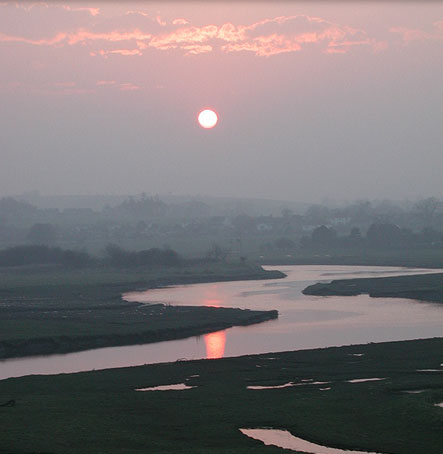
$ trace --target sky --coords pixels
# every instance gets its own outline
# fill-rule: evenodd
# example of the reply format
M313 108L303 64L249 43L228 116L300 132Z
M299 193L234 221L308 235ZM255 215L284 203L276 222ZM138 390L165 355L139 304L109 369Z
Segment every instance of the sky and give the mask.
M159 194L231 196L317 202L326 198L349 200L365 198L414 199L431 196L443 197L443 2L368 2L348 1L224 2L215 0L204 2L58 2L52 3L0 2L0 197L34 190L46 194ZM202 129L197 122L197 114L206 107L217 111L220 122L212 129Z

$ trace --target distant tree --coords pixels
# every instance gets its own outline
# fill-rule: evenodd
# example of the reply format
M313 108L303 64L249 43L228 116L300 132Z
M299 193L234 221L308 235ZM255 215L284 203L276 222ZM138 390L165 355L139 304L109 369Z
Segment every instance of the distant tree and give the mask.
M351 230L350 235L351 238L356 238L360 239L361 237L361 232L359 228L355 227L354 226Z
M289 250L294 249L296 245L294 241L293 242L290 238L284 237L283 237L276 239L274 243L276 247L277 248L283 251L285 250Z
M180 260L179 255L174 251L170 249L164 249L152 248L150 249L141 251L136 254L136 263L139 265L166 266L174 266L179 264Z
M59 263L60 263L68 267L80 267L92 264L94 260L87 252L83 251L63 250L61 252L60 259Z
M368 245L372 247L397 247L403 243L403 239L402 230L396 225L388 223L384 223L380 224L374 223L369 228L366 235L367 239Z
M287 219L293 216L294 213L293 212L291 209L285 207L285 208L282 209L282 217Z
M108 244L105 249L104 254L105 252L105 260L109 263L114 266L127 266L134 262L134 253L126 250L114 244Z
M364 242L364 241L361 234L360 228L356 227L353 227L348 237L344 237L340 239L341 244L346 247L358 247L363 246Z
M311 205L306 212L305 215L306 222L311 225L315 225L324 224L328 222L330 215L330 211L327 207L320 205Z
M118 205L107 210L107 214L113 214L121 216L126 216L135 217L140 219L145 218L163 216L167 210L167 205L156 196L154 197L150 197L143 193L140 198L130 197Z
M10 197L0 198L0 222L7 224L11 224L15 225L19 224L24 221L29 221L39 211L36 207L32 205L27 202L22 201L18 201L15 199Z
M0 266L15 266L53 264L57 264L72 267L84 266L93 263L92 257L85 252L69 250L65 250L55 247L50 247L42 245L22 245L0 250Z
M228 253L228 251L224 248L222 248L219 244L215 243L213 243L210 250L208 251L207 256L207 257L216 261L225 261L227 257Z
M261 253L269 253L273 251L274 249L274 245L270 242L265 242L261 244L259 249Z
M425 227L431 226L434 220L435 215L438 210L442 205L441 201L440 201L434 197L423 199L417 202L414 207L416 213L419 218Z
M118 267L122 267L144 266L148 265L153 266L172 266L180 264L180 257L176 252L170 249L166 249L152 248L147 250L143 250L138 252L125 250L113 244L109 244L105 250L105 260L112 265Z
M242 214L240 214L233 219L233 223L234 227L239 234L247 233L254 230L255 228L255 222L254 218L248 215Z
M28 242L33 244L44 245L51 245L55 243L57 239L57 231L55 227L51 224L47 223L35 223L30 229L27 236Z
M443 244L443 233L435 230L431 228L424 228L420 234L419 237L421 241L422 242L426 244L432 245L439 244Z
M373 208L371 202L367 201L358 201L348 207L344 210L346 214L350 219L351 223L361 224L370 222L374 216Z
M310 247L311 245L311 238L305 235L301 237L299 244L302 249L305 249Z
M311 235L311 241L314 246L321 246L323 247L328 246L332 246L336 238L337 234L335 230L331 228L326 227L324 224L314 229Z

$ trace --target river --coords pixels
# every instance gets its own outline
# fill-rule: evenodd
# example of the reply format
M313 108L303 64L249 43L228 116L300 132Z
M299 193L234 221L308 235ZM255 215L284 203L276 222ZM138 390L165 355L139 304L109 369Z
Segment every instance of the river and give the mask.
M180 286L123 295L127 301L160 302L175 305L201 305L223 307L236 307L260 310L278 309L279 319L245 327L235 327L222 331L180 340L132 346L103 348L70 354L23 358L0 361L0 379L33 374L54 374L139 365L188 359L214 358L365 343L435 337L443 337L443 305L396 298L371 298L366 295L351 297L323 297L302 295L302 290L314 282L326 282L335 279L390 276L439 272L443 270L430 270L387 267L327 266L280 266L267 269L279 269L287 274L287 278L276 280L223 282Z

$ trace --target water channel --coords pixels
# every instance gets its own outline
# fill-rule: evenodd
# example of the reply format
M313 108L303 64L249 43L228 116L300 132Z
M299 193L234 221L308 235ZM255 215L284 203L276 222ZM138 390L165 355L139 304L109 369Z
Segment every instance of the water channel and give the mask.
M226 330L180 340L122 347L112 347L67 354L4 360L0 362L0 379L33 374L49 374L64 373L148 364L186 359L217 358L242 355L387 341L402 340L443 336L443 305L393 298L371 298L366 295L354 297L320 297L302 295L302 289L314 282L327 282L335 279L389 276L438 272L443 270L431 270L384 267L328 266L284 266L266 268L279 269L287 274L287 278L275 280L226 282L180 286L123 295L127 301L138 301L148 303L159 302L175 305L199 305L223 307L236 307L261 310L275 309L279 311L279 319L245 327L235 327Z

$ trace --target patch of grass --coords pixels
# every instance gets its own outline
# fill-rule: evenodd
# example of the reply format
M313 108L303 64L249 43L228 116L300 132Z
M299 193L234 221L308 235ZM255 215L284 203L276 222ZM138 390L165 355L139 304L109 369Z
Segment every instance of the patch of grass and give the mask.
M0 450L11 453L51 452L56 453L249 453L275 453L284 451L278 448L268 447L241 434L239 428L269 427L287 429L296 436L327 446L384 453L407 454L438 454L443 444L443 409L433 405L443 401L443 379L440 373L418 372L417 369L438 368L441 362L443 338L304 351L276 353L225 359L182 362L55 376L34 376L0 381L0 401L15 399L15 407L0 407ZM270 385L290 382L305 383L307 379L329 382L330 391L319 391L324 385L303 385L286 388L262 390L247 390L247 385ZM184 382L197 387L187 391L137 392L136 388ZM383 377L387 380L349 384L349 379ZM402 391L411 389L426 389L422 394L407 394Z

